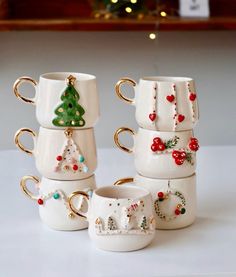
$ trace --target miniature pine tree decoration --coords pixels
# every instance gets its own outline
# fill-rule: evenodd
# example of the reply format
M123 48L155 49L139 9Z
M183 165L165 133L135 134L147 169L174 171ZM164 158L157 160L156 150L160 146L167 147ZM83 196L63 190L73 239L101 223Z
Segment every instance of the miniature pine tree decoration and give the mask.
M86 173L89 170L85 163L85 158L82 154L79 148L74 141L72 137L73 133L73 129L67 128L64 132L66 137L66 141L62 151L56 158L57 164L55 168L55 172L62 171L66 172L67 171L71 171L75 173L78 171L82 171Z
M140 227L142 230L147 230L148 228L147 223L147 219L145 215L144 217L143 215L142 220Z
M71 75L67 78L67 86L60 99L64 102L58 106L55 111L55 113L57 117L53 119L52 123L56 126L63 127L82 127L85 125L85 121L82 116L84 115L85 111L83 108L78 102L80 98L79 94L75 88L74 85L76 78Z
M113 218L112 217L108 217L107 225L107 229L110 230L116 230L117 229L116 224Z

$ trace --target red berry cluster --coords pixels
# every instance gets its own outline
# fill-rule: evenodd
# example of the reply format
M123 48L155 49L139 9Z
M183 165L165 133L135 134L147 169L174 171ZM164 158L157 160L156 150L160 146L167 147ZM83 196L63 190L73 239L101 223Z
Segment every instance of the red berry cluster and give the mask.
M155 137L153 140L153 144L151 146L151 150L154 152L159 151L163 151L167 148L166 147L164 143L160 137Z
M172 152L172 156L174 159L176 164L178 165L182 165L186 159L187 155L185 151L181 151L175 150Z
M199 147L198 140L197 139L193 137L193 138L190 139L189 148L191 150L196 152L197 150L198 152Z
M185 208L181 208L177 207L175 210L175 215L185 214L186 210Z

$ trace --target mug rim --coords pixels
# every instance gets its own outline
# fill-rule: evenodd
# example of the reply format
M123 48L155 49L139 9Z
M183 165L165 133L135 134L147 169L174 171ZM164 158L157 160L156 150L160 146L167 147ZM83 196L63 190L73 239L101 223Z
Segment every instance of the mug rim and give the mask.
M150 192L147 190L143 188L134 186L135 185L127 185L123 186L105 186L98 188L94 190L93 194L102 199L111 201L122 200L131 200L133 201L142 198L144 198L150 195ZM118 195L116 196L109 196L109 194L112 195L111 191L112 191L118 194L121 191L127 191L127 196L118 197ZM135 196L134 191L138 192L137 193Z
M166 76L147 76L140 78L140 81L145 81L149 82L150 81L154 81L162 83L162 82L169 83L177 82L178 83L183 83L193 81L193 78L187 77L182 77Z
M89 127L81 129L78 129L78 127L63 127L60 129L53 128L49 128L41 126L39 128L38 135L40 132L40 130L51 132L55 132L54 131L58 133L60 133L64 131L66 130L64 129L72 129L74 133L75 132L90 131L90 129L93 133L94 131L94 127Z
M96 80L96 76L91 74L75 72L47 72L49 73L44 73L40 75L40 79L47 80L47 81L60 82L65 82L66 78L70 75L74 75L72 76L76 77L76 81L83 82L89 81Z
M147 129L142 127L138 127L136 134L139 132L140 129L141 131L149 133L150 131L150 135L152 133L159 133L164 134L171 133L176 134L176 131L160 131ZM193 129L189 129L185 130L178 130L178 133L191 132L193 133Z
M42 176L40 180L40 184L43 180L47 182L48 182L48 181L53 183L69 183L64 186L68 186L69 184L70 183L83 182L86 180L94 179L95 181L95 174L92 174L92 175L88 177L84 177L80 179L72 180L64 180L50 179L46 177Z
M197 175L195 174L197 173L193 173L192 175L185 177L172 178L168 179L164 178L152 178L141 175L143 174L137 173L136 174L134 178L134 183L135 183L137 178L139 178L149 180L153 180L153 179L158 181L162 181L164 180L168 181L168 180L172 181L179 180L184 180L192 178Z

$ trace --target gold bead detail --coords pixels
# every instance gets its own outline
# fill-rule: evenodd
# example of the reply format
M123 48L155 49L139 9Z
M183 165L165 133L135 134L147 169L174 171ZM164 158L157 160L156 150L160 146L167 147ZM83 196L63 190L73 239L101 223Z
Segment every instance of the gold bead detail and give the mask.
M75 216L73 212L70 212L68 215L69 218L73 219Z

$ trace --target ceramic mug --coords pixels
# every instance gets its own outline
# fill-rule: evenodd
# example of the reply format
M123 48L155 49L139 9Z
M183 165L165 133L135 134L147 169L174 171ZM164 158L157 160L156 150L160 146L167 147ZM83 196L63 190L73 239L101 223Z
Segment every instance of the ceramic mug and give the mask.
M59 129L67 127L81 129L94 127L99 117L99 102L96 81L96 77L92 75L82 73L60 72L55 72L53 73L48 73L41 75L38 83L33 79L29 77L22 77L16 80L13 87L16 97L25 102L36 106L36 116L39 123L42 127L55 129ZM24 83L30 83L35 89L35 98L29 98L22 96L19 90L20 85Z
M153 206L157 229L176 229L185 227L190 225L194 222L196 215L196 175L194 174L190 177L175 179L168 179L170 180L148 178L138 174L134 178L126 178L118 180L114 185L119 185L127 183L133 182L139 187L145 188L151 193L153 200Z
M95 145L94 128L79 130L70 129L62 130L53 130L40 127L38 135L30 129L24 128L18 130L15 136L15 142L18 148L26 153L34 156L36 161L36 166L41 175L49 179L64 180L74 180L87 178L92 175L96 168L97 164L96 143ZM28 134L33 138L34 146L32 150L28 148L21 143L20 139L23 134Z
M137 134L131 128L122 127L117 130L114 135L114 140L117 146L122 150L129 153L134 153L134 161L137 172L144 176L152 178L180 178L192 175L196 169L196 152L199 147L197 139L193 137L193 130L176 132L163 132L148 130L139 127ZM133 136L134 141L134 145L131 149L120 143L119 135L124 132L127 132Z
M94 191L91 200L88 200L88 196L84 196L84 193L77 192L73 193L69 200L71 208L77 215L85 217L89 223L89 234L91 239L98 248L111 251L131 251L140 249L146 247L153 239L155 235L155 221L153 215L151 194L147 190L133 186L115 187L109 186L99 188ZM74 206L74 200L81 196L87 200L88 206L88 211L84 213L84 212Z
M145 77L140 79L139 84L137 84L134 80L127 78L122 78L116 85L115 89L118 96L120 98L125 102L136 107L136 120L140 127L151 130L164 131L180 131L193 129L199 118L199 113L195 85L193 79L182 77ZM121 90L122 84L129 84L133 86L135 94L133 99L125 96Z
M41 181L36 177L32 176L24 176L22 179L20 184L23 191L29 198L37 202L39 206L39 212L41 220L52 229L61 230L77 230L87 228L88 226L87 222L83 219L75 214L70 208L68 199L72 193L79 190L91 196L93 190L96 188L95 177L93 174L91 177L85 179L73 181L60 181L48 179L43 177ZM87 203L81 198L77 198L77 202L76 204L80 209L85 210L87 209ZM34 182L39 193L34 194L28 187L30 182Z

